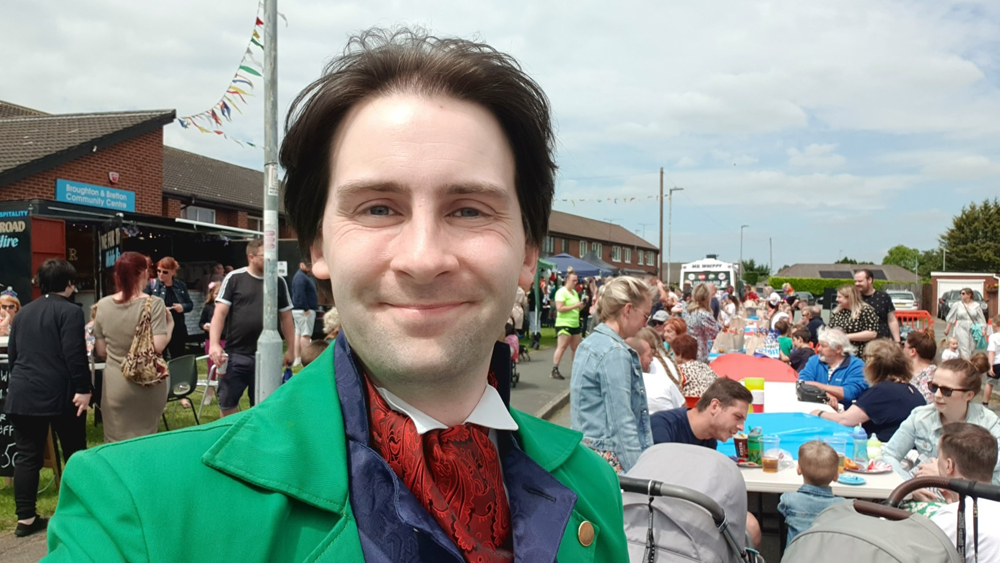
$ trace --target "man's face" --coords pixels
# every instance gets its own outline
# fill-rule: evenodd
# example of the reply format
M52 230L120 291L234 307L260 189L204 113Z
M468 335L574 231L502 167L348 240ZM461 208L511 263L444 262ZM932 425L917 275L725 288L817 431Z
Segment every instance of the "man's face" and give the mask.
M264 251L263 247L259 247L253 254L248 253L248 267L255 272L262 272L264 268Z
M867 294L872 288L873 281L867 278L866 274L863 272L859 272L854 275L854 279L855 285L863 294Z
M224 267L222 264L218 264L213 268L213 273L217 275L221 275L224 274Z
M329 195L322 222L322 239L312 247L313 272L319 279L329 278L347 338L370 375L381 382L402 381L412 384L446 377L479 377L510 312L519 280L524 287L532 283L538 250L527 246L515 185L515 162L507 140L495 117L480 106L446 97L398 94L365 100L350 110L333 136Z
M749 404L743 401L737 401L732 405L728 407L722 407L717 400L714 399L708 410L712 416L712 438L723 442L728 440L738 432L743 431L749 408Z
M839 358L841 354L841 350L832 346L824 341L819 341L816 348L816 351L822 361L828 364L830 364L832 360L835 360Z
M639 340L638 343L638 348L637 350L643 373L649 373L650 367L653 357L652 351L647 342Z

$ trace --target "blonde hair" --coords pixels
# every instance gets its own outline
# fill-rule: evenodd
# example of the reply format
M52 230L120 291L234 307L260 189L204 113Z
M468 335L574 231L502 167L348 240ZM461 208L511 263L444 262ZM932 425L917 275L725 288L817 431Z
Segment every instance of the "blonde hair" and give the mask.
M708 284L700 284L695 286L692 292L691 301L688 306L688 312L694 312L700 309L711 312L711 293L708 288Z
M20 300L12 295L4 294L0 296L0 304L11 304L15 305L15 314L20 311L21 305Z
M838 454L830 445L818 440L813 440L802 444L799 449L799 466L805 483L816 486L827 486L837 478L839 458Z
M837 292L848 300L848 305L847 309L850 310L852 320L857 318L866 304L864 301L859 289L855 286L846 284L839 287ZM845 309L838 304L835 313Z
M652 301L651 291L648 285L637 278L630 276L623 276L612 279L601 287L596 313L600 322L606 322L619 316L627 303L636 306Z
M324 313L323 322L323 326L324 334L327 339L333 339L339 334L341 327L340 319L338 310L334 307Z
M643 327L634 337L645 341L651 347L654 359L660 362L670 379L680 388L681 382L675 378L674 373L680 373L674 361L664 355L663 341L655 331L649 327ZM672 371L668 365L673 365L674 369Z

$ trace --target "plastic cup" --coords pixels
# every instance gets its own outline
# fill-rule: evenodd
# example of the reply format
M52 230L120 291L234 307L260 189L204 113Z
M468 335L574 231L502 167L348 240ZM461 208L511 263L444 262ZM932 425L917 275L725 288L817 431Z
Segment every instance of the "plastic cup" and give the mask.
M844 472L847 443L847 439L842 436L823 437L823 441L832 447L837 454L838 458L838 474L842 474Z
M753 413L764 413L764 390L752 390L751 393L753 398L751 407Z
M762 453L761 457L762 461L763 472L768 473L777 473L780 454L780 438L776 435L765 436L761 439L762 447Z
M765 378L753 377L751 378L744 378L743 381L744 386L749 390L753 391L756 390L764 390L765 382Z
M226 374L228 362L228 355L224 354L221 362L217 364L216 369L216 375L222 375Z
M737 434L734 438L734 443L738 461L743 462L747 461L749 457L748 436Z

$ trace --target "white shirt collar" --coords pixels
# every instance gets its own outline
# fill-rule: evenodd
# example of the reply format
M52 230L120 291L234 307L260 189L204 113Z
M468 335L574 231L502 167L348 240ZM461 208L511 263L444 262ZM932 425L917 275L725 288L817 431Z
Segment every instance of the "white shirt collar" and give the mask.
M497 390L491 385L487 385L479 402L464 423L473 423L490 429L516 431L519 427L512 417ZM391 408L408 416L413 420L418 434L422 435L428 431L436 429L446 429L447 426L416 408L386 389L376 386L377 390L387 402Z

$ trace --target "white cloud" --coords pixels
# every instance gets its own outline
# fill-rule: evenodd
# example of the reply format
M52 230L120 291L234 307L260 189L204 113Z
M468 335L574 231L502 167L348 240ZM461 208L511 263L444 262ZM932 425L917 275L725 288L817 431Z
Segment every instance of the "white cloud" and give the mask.
M795 148L791 148L787 150L790 165L798 167L804 167L827 170L837 168L841 166L845 163L844 157L834 152L837 148L837 144L810 144L801 151Z
M688 168L696 166L697 162L692 158L688 156L682 156L674 165L675 168Z

